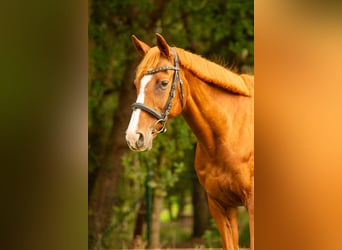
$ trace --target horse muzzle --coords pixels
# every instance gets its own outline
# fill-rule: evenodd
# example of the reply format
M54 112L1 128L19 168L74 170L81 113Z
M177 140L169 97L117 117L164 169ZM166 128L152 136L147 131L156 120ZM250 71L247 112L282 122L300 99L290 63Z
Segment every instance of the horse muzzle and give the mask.
M126 130L126 140L128 145L131 150L136 151L147 151L151 150L152 146L152 136L145 136L144 133L140 132L133 133L131 132L127 132Z

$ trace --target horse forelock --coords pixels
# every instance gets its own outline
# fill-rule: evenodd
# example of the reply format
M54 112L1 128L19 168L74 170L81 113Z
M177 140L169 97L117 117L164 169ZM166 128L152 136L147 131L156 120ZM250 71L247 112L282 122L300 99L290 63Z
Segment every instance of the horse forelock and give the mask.
M142 60L139 65L137 69L137 74L136 72L137 77L142 77L145 73L146 75L146 71L149 70L156 68L159 62L160 58L160 52L158 48L157 47L153 47L147 52Z

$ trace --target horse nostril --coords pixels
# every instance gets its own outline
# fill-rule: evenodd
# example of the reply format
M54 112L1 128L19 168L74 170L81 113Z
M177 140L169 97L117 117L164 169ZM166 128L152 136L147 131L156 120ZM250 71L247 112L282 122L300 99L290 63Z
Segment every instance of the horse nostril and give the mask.
M144 144L144 137L142 133L138 133L139 135L139 137L137 141L136 142L136 146L137 148L141 148Z

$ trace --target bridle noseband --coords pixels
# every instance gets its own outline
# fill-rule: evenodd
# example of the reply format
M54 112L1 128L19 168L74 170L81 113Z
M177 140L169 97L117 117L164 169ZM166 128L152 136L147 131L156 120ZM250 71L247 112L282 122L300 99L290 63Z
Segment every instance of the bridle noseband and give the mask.
M178 56L175 50L172 47L171 49L174 56L174 66L167 66L161 67L147 71L145 75L151 75L161 71L171 70L175 71L171 88L169 94L168 100L163 108L160 113L142 103L137 102L132 104L131 107L133 110L138 109L144 110L151 115L157 118L157 120L152 130L152 134L157 133L162 133L166 132L166 121L168 117L172 105L172 101L175 95L177 84L179 80L180 86L182 108L184 108L184 96L183 83L180 77ZM158 124L160 124L162 128L157 129Z

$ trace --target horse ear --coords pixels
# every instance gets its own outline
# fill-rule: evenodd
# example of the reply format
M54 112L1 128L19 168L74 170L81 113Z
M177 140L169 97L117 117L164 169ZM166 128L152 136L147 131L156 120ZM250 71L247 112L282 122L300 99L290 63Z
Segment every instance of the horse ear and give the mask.
M157 43L157 45L160 51L164 56L169 57L171 53L170 48L170 47L162 36L158 33L156 33Z
M144 56L150 48L150 46L149 46L145 43L141 41L134 35L133 36L132 34L131 39L135 48L137 52L140 56Z

